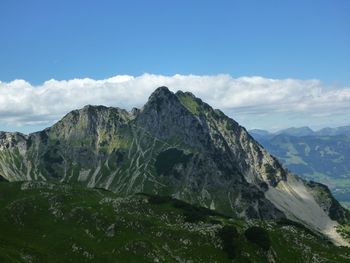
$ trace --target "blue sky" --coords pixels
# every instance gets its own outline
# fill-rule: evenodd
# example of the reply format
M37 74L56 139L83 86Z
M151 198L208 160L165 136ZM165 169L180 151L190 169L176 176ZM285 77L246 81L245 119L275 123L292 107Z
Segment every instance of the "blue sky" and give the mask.
M212 100L210 93L203 93L195 85L188 88L224 110L250 128L270 128L272 123L281 123L273 129L311 124L315 128L348 124L343 105L349 102L350 67L350 0L284 0L233 0L229 1L187 0L168 1L160 0L97 1L3 0L0 4L0 103L0 129L32 131L51 124L69 110L87 103L94 104L100 103L114 105L122 101L83 99L78 103L68 103L69 97L61 103L68 106L59 110L50 108L41 96L40 110L29 100L34 93L41 89L57 94L57 85L66 90L62 83L44 84L49 79L66 80L89 78L96 80L106 80L117 75L138 76L145 80L145 72L161 77L151 84L158 85L164 76L172 76L176 74L204 76L209 75L214 79L221 74L226 74L233 78L261 76L265 79L264 85L270 85L269 79L275 79L290 89L282 94L288 94L305 89L305 94L298 99L303 101L297 105L292 99L285 112L280 106L283 96L272 99L276 106L272 114L270 108L265 105L260 108L253 104L256 100L246 101L247 105L231 100L232 106L220 99ZM328 118L313 119L312 114L319 113L317 109L303 111L305 105L316 101L319 108L323 106L320 101L327 101L327 107L332 108L339 103L335 111L328 111ZM227 85L241 85L243 89L250 89L252 85L265 88L252 78L249 82L232 80L226 81ZM295 79L293 87L285 83L284 79ZM134 101L139 107L148 97L142 94L143 101ZM266 120L253 113L261 110ZM287 115L292 116L289 122L283 121ZM187 84L179 81L173 87ZM315 85L306 80L317 80ZM25 82L12 82L22 78ZM239 91L231 86L226 89ZM326 116L327 112L322 113L318 116ZM220 91L226 88L219 86Z
M278 0L202 1L181 0L173 1L155 0L95 1L5 0L0 2L0 30L1 34L0 49L0 81L9 81L20 78L35 84L39 84L51 78L60 79L69 79L81 77L88 77L99 79L119 74L139 75L145 72L149 73L170 75L175 74L210 74L225 73L236 77L257 75L272 78L319 79L327 83L350 84L350 0L304 0L282 1Z

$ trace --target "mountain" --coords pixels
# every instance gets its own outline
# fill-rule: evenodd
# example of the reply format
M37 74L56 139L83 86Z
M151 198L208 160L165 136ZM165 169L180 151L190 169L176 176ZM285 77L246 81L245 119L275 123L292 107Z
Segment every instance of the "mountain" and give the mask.
M275 134L282 134L287 135L300 137L301 136L306 136L313 135L314 133L314 131L308 127L302 127L298 128L292 127L280 131Z
M249 130L249 134L253 135L254 139L256 139L258 142L261 138L261 140L266 139L272 136L274 136L274 134L269 132L269 131L264 130L260 129L251 129L253 130Z
M142 194L125 197L102 189L81 187L82 185L53 182L32 181L30 182L0 182L0 262L36 262L138 262L253 262L266 263L323 262L346 263L350 260L349 248L339 247L333 245L299 224L286 220L272 221L244 220L228 217L208 209L196 207L173 198Z
M349 126L335 128L326 128L315 132L311 135L305 136L294 136L281 132L273 134L271 133L265 134L257 133L253 130L251 133L264 147L281 161L283 165L293 172L307 179L320 182L329 186L335 197L345 205L350 207L350 132L348 134Z
M292 127L280 130L276 132L271 132L261 129L255 129L249 130L249 133L255 137L253 138L269 138L273 137L277 135L288 135L297 137L312 136L330 136L345 135L350 136L350 126L344 126L333 128L328 127L315 131L310 128L306 126L302 127Z
M174 94L165 87L159 87L151 96L142 109L134 109L130 112L122 109L102 106L87 106L82 109L70 112L61 120L48 129L28 135L17 133L0 133L0 175L8 181L53 181L72 184L78 183L93 188L103 188L114 192L124 197L142 193L172 197L193 204L209 208L229 216L249 219L278 220L287 218L325 235L336 244L343 245L348 244L335 229L341 223L347 223L350 217L348 211L341 207L324 185L306 181L285 170L276 159L251 137L247 131L236 122L189 93L180 91Z
M317 135L322 136L331 136L342 135L346 135L350 136L350 126L340 126L342 127L332 128L324 128L316 132Z

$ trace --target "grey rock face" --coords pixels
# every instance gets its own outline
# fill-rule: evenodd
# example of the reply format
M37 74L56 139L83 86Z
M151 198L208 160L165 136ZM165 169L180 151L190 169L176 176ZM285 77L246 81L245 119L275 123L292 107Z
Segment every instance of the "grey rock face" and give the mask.
M288 177L294 177L283 169L277 160L253 139L244 128L218 110L215 110L190 93L178 92L174 94L165 87L160 87L151 96L142 109L134 109L130 112L121 109L101 106L87 106L82 109L70 112L61 120L50 128L27 136L16 133L0 133L0 175L9 181L54 179L64 182L79 182L90 187L101 187L126 195L142 192L172 196L192 203L212 208L227 214L250 218L273 219L285 217L288 210L275 195L285 193L278 187L288 184ZM343 220L346 213L338 212L332 219ZM332 206L324 206L323 211L329 215ZM311 189L306 183L301 182L307 189ZM293 218L299 219L292 210ZM337 209L343 209L335 204ZM284 196L288 199L288 192Z

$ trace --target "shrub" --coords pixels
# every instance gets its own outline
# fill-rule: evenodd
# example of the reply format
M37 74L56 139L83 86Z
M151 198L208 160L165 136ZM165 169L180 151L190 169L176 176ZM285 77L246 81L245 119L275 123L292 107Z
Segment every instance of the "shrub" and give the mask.
M205 221L208 217L209 216L216 216L227 217L217 212L204 207L200 207L193 205L192 205L181 200L175 199L171 197L167 196L163 196L147 194L141 194L147 196L149 203L158 205L160 204L164 204L168 203L169 204L173 207L182 210L182 213L185 218L184 219L186 222L193 223L201 221Z
M220 238L222 242L223 247L223 251L227 253L228 257L231 259L235 258L238 252L237 242L238 240L238 232L236 228L234 226L230 225L226 225L217 233Z
M207 218L208 214L204 211L199 209L194 209L196 208L192 209L184 210L183 214L185 218L185 221L191 223L200 222L198 221L203 221Z
M268 232L263 228L254 226L249 228L245 231L245 235L248 241L249 241L257 245L261 248L266 251L269 250L269 249L271 245L271 241Z
M7 182L7 181L4 177L3 178L1 174L0 177L0 182Z
M167 203L172 199L168 196L152 195L148 195L148 200L150 204L163 204Z
M183 213L186 222L195 223L195 222L204 221L210 213L212 211L201 207L197 207L182 201L181 200L173 199L172 202L173 207L180 209L184 212Z
M179 163L185 164L189 161L192 156L192 154L185 154L183 151L176 148L170 148L158 154L155 164L155 167L158 175L168 175L172 170L175 165Z

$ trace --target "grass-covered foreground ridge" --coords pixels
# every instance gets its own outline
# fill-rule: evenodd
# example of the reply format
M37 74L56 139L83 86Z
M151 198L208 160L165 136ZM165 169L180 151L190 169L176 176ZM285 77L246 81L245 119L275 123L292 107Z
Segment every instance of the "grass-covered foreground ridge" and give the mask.
M244 221L227 217L205 208L196 207L181 201L167 197L140 194L127 197L121 197L111 192L99 189L89 189L81 186L43 182L20 182L14 183L0 182L0 262L338 262L350 262L350 249L333 245L304 228L286 220L278 222L266 221Z

